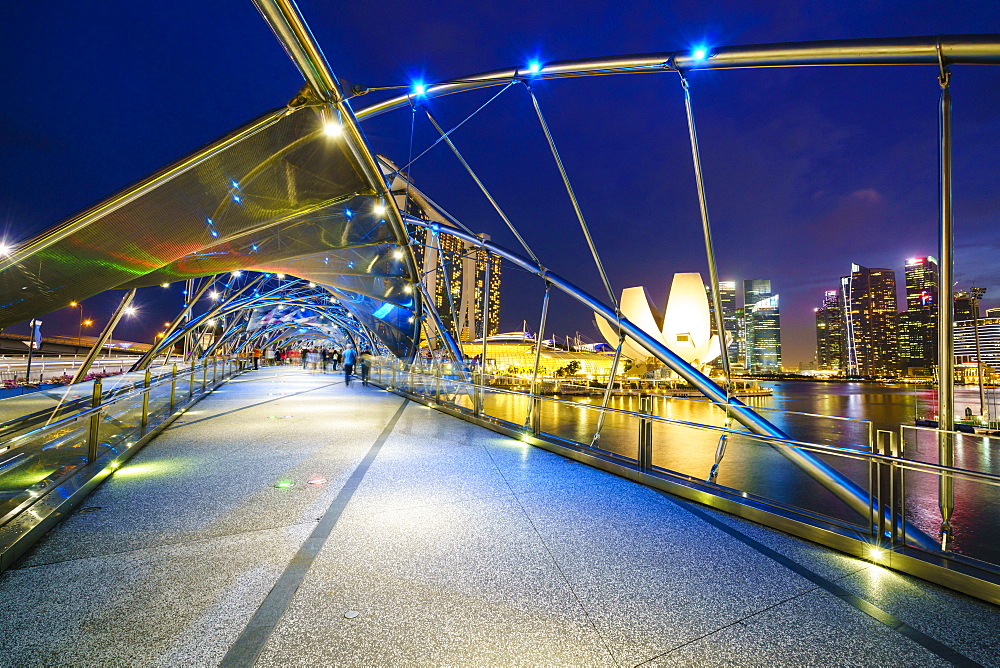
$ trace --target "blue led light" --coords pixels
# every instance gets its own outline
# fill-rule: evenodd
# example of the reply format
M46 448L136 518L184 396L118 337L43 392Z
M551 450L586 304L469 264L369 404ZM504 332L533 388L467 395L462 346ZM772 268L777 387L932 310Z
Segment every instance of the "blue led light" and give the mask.
M214 230L211 230L210 232L211 236L216 237L218 237L218 232Z
M214 225L214 223L212 219L211 218L207 218L207 224L211 226L212 225Z
M695 60L703 60L707 57L708 53L707 49L704 47L698 47L693 50L692 55Z
M541 68L541 64L537 61L531 61L528 65L528 72L533 74L539 72Z
M233 201L237 203L241 203L241 198L239 195L233 194L232 197Z
M257 245L253 244L255 245L251 245L251 247L252 251L256 252L258 249Z
M426 86L422 83L416 83L413 88L414 95L424 95L426 92Z
M188 291L187 290L183 290L182 293L182 295L187 295L188 293Z
M344 212L345 216L349 219L353 217L353 212L349 209L345 209Z
M240 187L240 185L235 180L231 180L231 186L235 189L239 189Z

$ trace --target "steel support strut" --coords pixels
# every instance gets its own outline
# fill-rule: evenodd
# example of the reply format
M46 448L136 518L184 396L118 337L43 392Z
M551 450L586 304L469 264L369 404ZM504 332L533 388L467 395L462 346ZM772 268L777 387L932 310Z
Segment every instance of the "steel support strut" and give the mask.
M295 4L292 0L254 0L256 6L316 96L323 102L342 128L342 138L349 154L376 197L381 199L386 209L386 217L396 243L404 254L403 261L411 278L416 281L419 276L413 252L395 199L392 195L375 157L364 136L338 81ZM414 297L413 344L410 351L411 359L417 354L424 302Z
M941 57L939 61L940 68L939 83L941 91L940 104L940 188L939 255L940 261L938 291L938 431L939 465L954 467L954 403L953 276L954 261L952 195L951 116L950 73ZM939 506L941 515L940 538L941 550L950 551L952 536L951 518L954 506L954 480L949 474L943 473L939 479Z
M70 384L79 382L84 378L103 347L105 345L122 316L131 303L136 293L136 288L132 288L123 297L120 303L102 332L97 338L92 347L76 372Z

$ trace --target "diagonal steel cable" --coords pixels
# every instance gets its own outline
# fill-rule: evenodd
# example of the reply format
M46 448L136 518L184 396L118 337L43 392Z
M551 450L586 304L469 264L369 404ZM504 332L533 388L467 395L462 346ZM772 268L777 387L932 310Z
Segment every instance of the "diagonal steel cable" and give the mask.
M524 81L525 86L530 96L541 127L543 131L567 192L600 276L608 293L610 302L615 307L616 313L619 309L619 305L590 232L583 213L571 184L566 170L547 123L540 107L539 103L530 86Z
M449 136L490 104L515 83L515 81L511 81L488 100L464 119L445 133L414 158L412 156L412 127L411 130L411 153L407 163L396 171L394 175L407 169L414 163L435 147ZM417 105L412 105L415 113Z
M524 239L468 163L453 142L447 135L429 110L425 108L425 112L431 122L459 160L487 198L518 241L531 258L536 264L541 265L540 261Z

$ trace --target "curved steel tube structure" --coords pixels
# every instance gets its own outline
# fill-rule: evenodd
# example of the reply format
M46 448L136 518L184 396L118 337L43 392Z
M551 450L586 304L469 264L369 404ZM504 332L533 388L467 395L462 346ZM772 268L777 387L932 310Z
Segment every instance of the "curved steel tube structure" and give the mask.
M537 72L528 73L518 68L508 68L454 78L437 84L428 85L420 97L437 97L460 92L505 84L515 78L548 79L638 73L651 73L701 70L812 66L879 65L939 65L939 54L946 64L1000 64L1000 34L914 37L904 38L833 40L722 47L713 49L703 58L697 58L691 50L568 60L543 64ZM355 111L355 117L361 121L401 107L409 106L415 95L406 94L393 97Z

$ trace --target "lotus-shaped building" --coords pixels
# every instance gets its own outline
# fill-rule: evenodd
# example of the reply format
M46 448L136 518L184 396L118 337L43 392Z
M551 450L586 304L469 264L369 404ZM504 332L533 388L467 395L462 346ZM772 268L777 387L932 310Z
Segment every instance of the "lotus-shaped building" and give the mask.
M640 286L623 289L620 301L621 314L696 368L703 369L720 355L721 349L718 336L712 333L709 303L705 285L699 273L676 273L673 278L665 309L661 314L652 304L645 287ZM626 337L621 354L635 361L645 360L652 355L632 339ZM614 322L599 317L596 322L600 332L611 345L617 346L619 340Z

